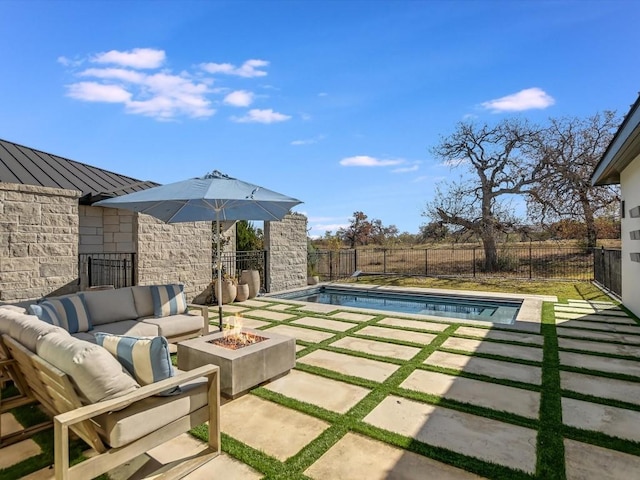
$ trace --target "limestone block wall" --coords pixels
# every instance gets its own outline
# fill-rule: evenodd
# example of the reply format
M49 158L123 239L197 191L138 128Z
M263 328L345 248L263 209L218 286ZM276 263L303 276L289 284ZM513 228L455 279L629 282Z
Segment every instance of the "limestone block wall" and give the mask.
M133 221L134 213L126 210L88 206L80 205L79 210L79 253L129 253L136 252L136 246L134 240Z
M192 300L206 290L211 281L212 263L212 237L211 222L205 222L167 224L153 217L142 214L135 214L133 220L134 240L137 244L137 276L139 285L145 285L171 283L184 283L188 302Z
M267 278L267 292L275 292L305 286L307 275L307 217L297 213L291 213L280 222L264 222L264 241L267 252L267 260L269 272Z
M78 261L78 199L81 193L76 191L0 182L0 302L15 302L39 298L46 295L56 295L77 291Z

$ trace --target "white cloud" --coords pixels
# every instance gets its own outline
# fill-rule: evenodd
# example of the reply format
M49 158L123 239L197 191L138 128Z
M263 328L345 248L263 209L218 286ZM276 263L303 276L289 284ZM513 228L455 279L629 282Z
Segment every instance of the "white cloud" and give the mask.
M523 111L533 109L544 109L556 103L555 99L541 89L536 87L522 90L516 93L484 102L480 105L493 113L508 112Z
M298 146L309 145L317 143L322 140L326 138L326 136L324 135L318 135L314 137L306 139L296 140L295 140L289 143L294 146Z
M406 167L402 167L394 169L390 172L395 173L405 173L417 171L419 168L418 164Z
M318 92L318 97L325 97L329 95L327 92L320 92L319 94Z
M101 79L121 80L127 82L140 84L144 82L146 75L138 71L120 68L90 68L79 73L80 76L103 78Z
M159 68L164 62L166 58L166 54L163 50L159 50L147 48L135 48L130 51L122 51L112 50L108 52L99 53L90 60L95 63L109 63L139 69L148 69Z
M418 176L412 180L412 183L420 183L428 180L433 179L433 177L427 176Z
M271 109L251 109L244 117L231 117L233 121L240 123L262 123L266 124L282 122L289 120L291 116L276 112Z
M251 59L246 61L239 67L229 63L205 63L200 65L203 70L211 74L221 74L234 75L247 78L260 77L266 76L268 74L264 70L260 70L260 68L269 66L269 62L264 60L255 59Z
M223 102L228 105L239 107L247 107L253 103L254 95L253 93L248 91L242 90L238 90L232 92L225 96Z
M72 98L85 101L94 102L119 103L126 103L130 101L131 95L126 89L116 85L107 85L94 82L80 82L66 86L68 91L67 95Z
M338 163L343 166L370 167L390 166L397 165L404 163L404 160L394 160L390 159L386 160L383 160L368 156L363 155L359 156L348 157L343 159Z
M446 159L439 164L438 165L438 166L449 167L456 167L461 165L465 165L470 163L470 159L468 158L453 158L449 159Z
M332 224L328 223L329 224L319 224L313 225L312 230L317 231L323 232L330 231L334 232L340 229L341 228L345 228L349 227L350 223L336 223Z

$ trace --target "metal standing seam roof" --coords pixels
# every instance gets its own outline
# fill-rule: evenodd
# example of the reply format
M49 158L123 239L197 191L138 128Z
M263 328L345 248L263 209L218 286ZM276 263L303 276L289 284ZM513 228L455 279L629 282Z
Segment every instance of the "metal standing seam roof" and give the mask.
M90 204L103 199L143 190L160 185L158 183L140 180L34 149L4 140L0 139L0 182L13 183L82 191L81 204Z

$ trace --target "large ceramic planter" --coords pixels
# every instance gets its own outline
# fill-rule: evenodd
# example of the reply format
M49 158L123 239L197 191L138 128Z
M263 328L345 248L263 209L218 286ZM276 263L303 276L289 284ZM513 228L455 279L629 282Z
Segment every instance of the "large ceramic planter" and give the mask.
M255 298L258 294L260 290L260 276L258 270L242 270L240 278L240 282L249 285L249 299Z
M237 292L235 300L237 302L242 302L248 299L250 293L248 284L244 284L242 283L237 285Z
M235 300L237 293L237 286L232 280L228 279L222 279L221 292L222 304L227 304L232 302ZM216 299L216 304L218 299L218 292L217 279L214 283L214 295Z
M307 284L310 285L315 285L319 283L319 276L308 276L307 279Z

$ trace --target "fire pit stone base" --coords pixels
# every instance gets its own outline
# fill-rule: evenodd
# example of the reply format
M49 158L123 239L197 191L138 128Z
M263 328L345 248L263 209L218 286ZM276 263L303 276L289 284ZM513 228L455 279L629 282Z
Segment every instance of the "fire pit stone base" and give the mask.
M266 340L233 350L215 345L208 341L224 336L222 332L212 334L178 343L177 349L178 365L179 370L190 370L206 364L213 364L220 367L220 391L224 396L234 398L252 388L270 380L288 373L290 369L295 367L295 339L290 337L266 331L243 328L242 331L265 337Z

